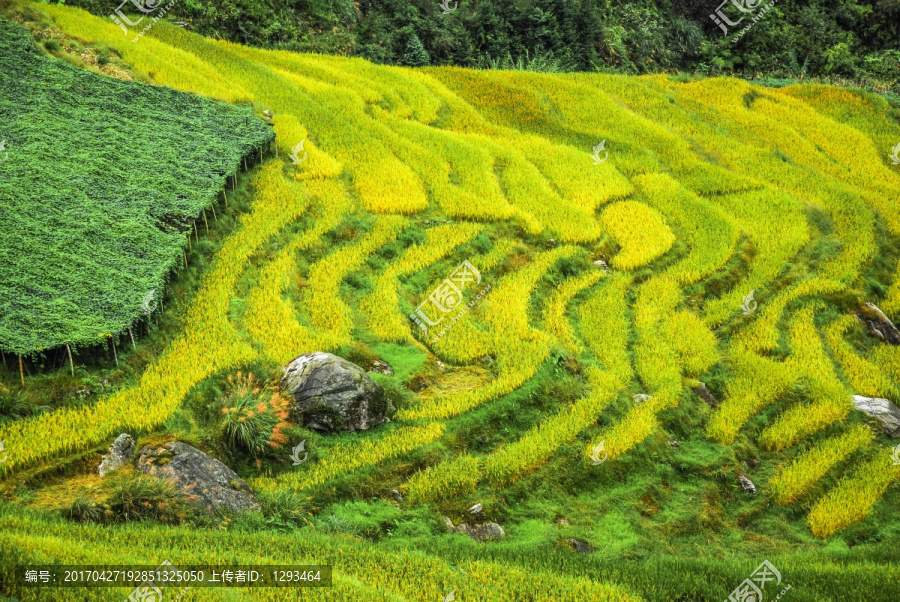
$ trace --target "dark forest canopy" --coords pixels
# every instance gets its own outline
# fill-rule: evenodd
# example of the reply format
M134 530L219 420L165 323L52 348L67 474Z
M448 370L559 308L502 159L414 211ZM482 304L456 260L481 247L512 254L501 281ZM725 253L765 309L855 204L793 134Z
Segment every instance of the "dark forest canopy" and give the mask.
M812 0L806 1L728 0L721 11L733 21L746 17L727 37L711 17L720 6L720 0L623 1L619 0L448 0L446 15L439 0L270 0L179 0L165 17L203 35L266 48L360 56L381 64L430 64L560 71L590 71L615 70L630 73L681 71L710 75L732 73L753 76L762 73L775 77L832 76L849 78L868 77L895 84L900 78L900 0ZM111 11L107 0L70 0L66 3L79 6L104 17ZM750 23L755 15L760 18L751 31L733 42L736 31Z

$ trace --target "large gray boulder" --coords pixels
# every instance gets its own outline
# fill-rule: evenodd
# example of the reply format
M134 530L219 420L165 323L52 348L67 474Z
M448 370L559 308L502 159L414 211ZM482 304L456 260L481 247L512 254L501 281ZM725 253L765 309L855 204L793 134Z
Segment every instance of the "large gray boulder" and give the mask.
M389 415L393 414L394 408L386 399L382 388L359 366L329 353L317 352L299 356L284 367L281 382L282 389L293 397L292 411L306 427L325 432L344 430L349 431L365 430L389 420Z
M887 399L877 398L872 398L855 395L853 397L853 403L856 409L864 412L880 421L887 435L893 437L900 437L900 409Z
M159 447L145 446L138 453L136 464L140 472L160 478L170 480L178 491L185 495L189 501L209 512L220 509L225 509L235 512L260 509L260 505L247 484L236 473L219 461L183 442L169 442Z
M102 477L120 468L130 462L134 454L136 443L132 436L126 433L120 434L109 448L109 453L103 456L100 464L98 468L98 473Z

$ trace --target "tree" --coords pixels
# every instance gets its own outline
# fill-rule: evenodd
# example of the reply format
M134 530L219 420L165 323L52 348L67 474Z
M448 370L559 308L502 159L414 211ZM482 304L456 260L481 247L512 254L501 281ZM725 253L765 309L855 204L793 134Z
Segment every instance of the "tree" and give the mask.
M400 64L414 67L429 66L431 61L429 55L418 36L413 32L407 42L404 54L400 58Z

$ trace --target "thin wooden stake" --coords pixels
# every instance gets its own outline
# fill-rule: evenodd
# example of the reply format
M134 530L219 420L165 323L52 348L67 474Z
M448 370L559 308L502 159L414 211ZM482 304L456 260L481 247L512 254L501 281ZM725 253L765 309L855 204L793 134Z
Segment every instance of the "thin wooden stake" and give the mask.
M211 209L213 213L214 217L214 220L217 221L217 217L214 205L211 205Z
M182 248L183 252L184 263L185 269L187 269L188 265L186 257L186 254Z
M128 330L132 344L133 344L133 349L136 350L136 346L131 328L128 328Z
M21 355L19 357L19 363L21 382L23 387L25 387L25 382L23 365L23 361Z
M235 190L236 186L236 173L232 178L232 187L233 191Z
M196 225L196 220L192 220L194 227L196 239L196 242L200 243L199 242L199 234L198 229Z
M117 369L119 368L119 364L118 363L116 350L115 339L111 337L111 339L113 351L115 362Z
M189 250L192 250L192 243L189 235L189 233L187 238L189 243Z
M207 217L204 208L203 213L203 214L205 225L207 235L209 235L209 231Z
M70 366L71 374L74 378L74 366L70 347L68 344L66 346L70 362Z
M223 193L225 201L225 205L226 207L228 206L227 195L226 191L227 190L223 189Z

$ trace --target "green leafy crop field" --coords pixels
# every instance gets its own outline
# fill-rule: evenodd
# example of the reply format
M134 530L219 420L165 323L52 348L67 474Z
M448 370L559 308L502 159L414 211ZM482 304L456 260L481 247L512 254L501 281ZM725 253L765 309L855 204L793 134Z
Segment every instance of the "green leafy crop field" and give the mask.
M155 306L170 272L182 263L182 248L188 246L185 234L204 209L219 201L226 176L234 173L242 156L268 147L275 135L246 108L218 104L197 96L105 77L48 57L34 48L27 31L4 20L0 22L0 117L8 157L0 166L0 253L0 348L23 356L62 345L95 346L122 332L143 316L142 306Z

